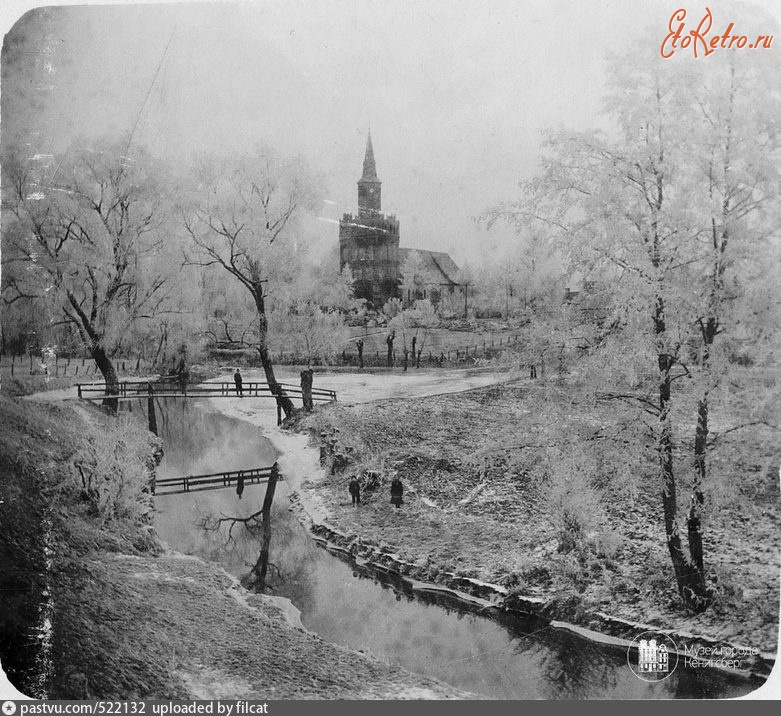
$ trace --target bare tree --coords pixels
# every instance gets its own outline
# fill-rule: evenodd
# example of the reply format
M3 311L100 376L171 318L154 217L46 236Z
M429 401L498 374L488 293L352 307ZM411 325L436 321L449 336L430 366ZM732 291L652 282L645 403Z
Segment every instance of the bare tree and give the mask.
M275 378L268 340L269 326L267 300L272 286L291 279L298 263L295 236L296 223L301 214L314 208L317 192L315 181L301 161L279 158L270 148L260 148L253 155L231 162L209 158L200 160L196 169L199 184L184 215L184 224L197 253L187 261L200 266L218 266L236 279L251 295L257 315L257 348L269 388L288 417L293 411L293 404Z
M167 278L159 271L159 258L163 250L161 210L162 196L158 174L141 148L128 153L128 143L103 143L91 149L75 146L60 157L54 157L48 166L18 153L8 155L3 163L4 185L3 199L5 234L3 258L4 277L3 298L7 305L21 300L47 312L50 327L66 324L74 328L105 379L107 397L118 394L118 379L110 355L120 347L129 327L144 319L150 319L165 309ZM115 399L108 406L116 408Z

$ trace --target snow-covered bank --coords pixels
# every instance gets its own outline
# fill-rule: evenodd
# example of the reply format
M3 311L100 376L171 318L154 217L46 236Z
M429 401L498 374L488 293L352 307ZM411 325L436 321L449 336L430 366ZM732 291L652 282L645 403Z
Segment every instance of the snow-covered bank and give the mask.
M276 424L276 409L274 400L238 396L234 398L208 398L212 408L227 416L248 422L261 429L281 455L278 461L281 472L293 492L299 493L299 499L304 510L314 522L328 525L328 511L312 492L299 489L306 481L318 481L325 476L319 462L319 451L308 444L308 436L280 429ZM483 371L444 370L446 371L383 374L349 373L316 373L313 387L335 390L340 404L362 403L391 398L422 397L444 393L465 391L506 381L510 374ZM275 373L281 383L298 383L298 375L288 368L276 368ZM261 370L244 372L245 383L266 380ZM215 381L233 381L231 373L216 377Z
M151 526L130 520L105 522L91 514L70 487L74 457L106 416L77 401L15 401L0 399L0 422L4 429L0 461L15 468L0 472L0 511L7 544L13 545L13 568L18 575L36 571L36 558L43 574L52 566L51 582L39 582L52 597L52 674L49 698L90 699L293 698L336 699L475 698L435 679L414 674L374 658L328 642L299 627L287 600L250 593L218 564L170 551L164 552L151 536ZM52 564L47 566L40 558L44 541L36 514L47 515L55 494L58 508L52 512ZM292 456L300 453L291 443L283 446ZM30 615L31 626L37 626L38 611ZM29 596L37 596L33 581Z
M759 658L743 665L762 680L775 662L775 653L762 649L764 632L753 633L736 622L725 622L735 628L728 634L718 615L696 618L670 610L662 612L655 602L623 605L613 598L603 608L601 601L566 600L571 590L524 584L508 601L500 566L501 559L548 560L534 542L534 529L528 529L540 515L534 509L520 522L513 514L493 521L494 511L475 508L475 514L462 519L464 500L451 501L451 510L436 507L417 488L455 490L461 483L471 487L468 471L462 473L443 457L471 453L490 442L528 427L527 389L524 380L508 388L508 395L494 397L492 390L452 396L442 395L476 386L455 376L415 375L409 384L404 374L386 375L322 375L315 386L336 389L340 381L339 405L355 404L347 410L329 408L323 415L331 415L331 425L348 449L362 440L381 446L388 458L404 464L405 486L413 499L399 514L387 509L387 499L371 500L358 512L345 506L345 473L328 476L319 466L319 451L276 428L270 405L265 433L284 452L283 441L300 452L291 478L305 511L312 517L317 535L339 551L425 582L433 582L483 598L514 610L527 611L561 622L567 621L614 638L629 638L652 627L672 633L679 643L719 647L749 641L760 648ZM635 563L627 559L628 584L643 584L643 576L630 572ZM490 376L484 373L478 376L481 382L505 382L511 375ZM387 398L412 397L437 396L427 400L383 402ZM240 406L245 419L258 420L258 410ZM479 594L466 575L485 581ZM504 473L499 473L490 485L500 488ZM486 400L497 409L494 413L486 413ZM480 569L488 563L498 565L497 569ZM454 446L463 442L465 446L459 454ZM374 400L382 401L377 407L365 404ZM343 385L354 377L357 386ZM536 595L537 606L526 603ZM648 624L637 616L649 614ZM438 469L440 482L431 479ZM536 391L546 387L535 382Z

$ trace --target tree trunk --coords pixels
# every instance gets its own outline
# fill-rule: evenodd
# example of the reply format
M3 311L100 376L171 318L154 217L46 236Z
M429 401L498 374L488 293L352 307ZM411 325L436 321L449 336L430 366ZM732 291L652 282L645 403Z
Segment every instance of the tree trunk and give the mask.
M276 462L272 467L271 472L266 491L262 508L262 518L261 551L258 559L253 567L253 572L256 578L254 586L256 590L261 592L265 590L269 556L269 549L271 537L271 509L273 502L278 475L278 468Z
M156 368L162 352L162 359L159 363L164 364L165 358L165 353L164 348L167 343L168 330L166 326L161 326L161 333L160 338L158 345L154 358L152 361L152 366Z
M102 375L106 384L105 397L102 405L115 415L118 411L118 400L114 396L119 395L119 383L114 366L103 346L101 337L94 325L95 310L93 307L92 318L85 313L75 296L71 292L67 292L67 299L79 320L75 322L75 317L66 311L66 316L76 323L81 337Z
M708 403L707 394L698 403L698 421L696 431L694 447L694 463L695 473L687 524L690 555L692 561L703 574L704 572L704 560L702 538L702 520L704 509L704 495L702 489L706 476L706 449L708 433Z
M673 357L668 354L664 341L666 326L663 298L657 296L653 318L657 342L657 358L659 381L659 436L657 444L662 485L662 499L667 543L680 596L688 607L698 612L702 611L710 604L705 585L703 571L695 564L690 563L683 552L677 514L677 495L675 475L671 419L670 415L671 401L671 379L670 372L673 366Z
M148 430L157 436L158 432L154 400L154 396L151 384L148 387Z
M94 344L91 349L91 353L94 360L104 379L106 386L105 393L106 397L103 401L103 406L113 413L118 413L118 401L116 397L119 393L119 381L113 364L102 345L98 344Z
M258 283L253 292L259 321L258 336L258 349L266 380L271 393L276 397L277 405L283 410L286 417L290 417L294 411L293 403L276 380L274 373L271 357L267 347L268 321L265 311L264 297L262 291L262 284Z
M313 382L313 370L310 368L300 372L303 405L305 412L311 412L313 409L312 388Z
M702 521L704 510L704 498L703 487L707 474L706 454L709 431L709 393L707 387L698 401L698 412L694 446L694 477L687 525L690 556L692 561L704 575L704 559L702 539ZM701 325L704 348L702 360L703 369L708 370L710 361L710 352L718 331L718 322L713 316ZM720 277L717 272L714 272L714 283L717 283Z

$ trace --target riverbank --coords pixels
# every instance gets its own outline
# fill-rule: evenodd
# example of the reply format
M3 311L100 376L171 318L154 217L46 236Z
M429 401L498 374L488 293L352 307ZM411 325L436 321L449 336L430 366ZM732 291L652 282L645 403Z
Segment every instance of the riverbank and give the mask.
M324 454L325 475L304 487L317 508L323 536L359 555L395 561L395 568L415 579L459 588L499 603L629 639L649 626L677 634L683 643L706 646L736 645L760 652L757 658L744 660L743 667L765 677L774 663L778 636L779 526L781 522L772 436L755 430L751 445L729 440L714 462L714 473L725 472L726 459L746 476L740 485L719 485L718 515L706 525L706 557L717 595L714 605L703 614L689 614L681 608L670 572L656 490L645 476L629 482L603 449L599 456L606 479L600 489L604 509L583 494L581 507L594 513L584 549L562 551L558 521L540 480L541 453L555 449L548 426L554 421L571 446L597 436L604 445L612 429L625 440L627 418L610 406L578 407L577 387L520 380L502 386L416 400L385 400L372 403L325 407L298 425ZM360 509L352 507L347 489L348 475L370 468L381 475L376 489L365 491ZM390 474L397 469L406 487L404 508L395 511L386 499ZM624 461L632 446L626 443L618 456ZM549 406L558 401L554 417Z
M121 500L109 513L107 486L117 474L103 475L101 445L114 424L92 406L0 399L0 422L4 437L0 451L0 521L4 525L0 551L3 625L0 658L12 684L30 696L50 698L103 699L161 698L287 699L296 698L333 699L471 698L469 694L325 641L302 629L287 601L248 592L218 566L162 549L148 520L152 501L128 471L120 471L125 481ZM133 464L139 444L149 445L147 431L125 424L121 441L113 441L122 464ZM81 476L94 479L86 490Z
M552 422L543 406L552 400L541 380L532 399L529 382L506 373L481 375L490 386L447 396L437 374L408 383L403 377L385 379L382 390L393 398L376 402L361 373L350 391L339 391L339 405L322 407L302 423L300 414L292 423L299 433L273 427L273 407L241 400L212 401L214 409L260 426L281 453L280 466L297 491L294 502L318 540L345 557L401 576L412 591L442 590L476 611L498 609L538 615L558 628L574 631L593 641L624 645L645 630L661 630L674 635L680 650L737 646L754 653L723 679L748 679L738 693L753 690L765 680L775 661L778 615L778 486L773 473L748 464L749 479L740 487L750 490L755 540L724 541L745 527L750 515L733 515L736 527L708 524L707 547L722 579L717 602L706 614L692 615L681 610L668 567L655 494L631 493L636 484L620 484L633 503L607 493L618 513L601 527L601 550L589 556L589 571L567 569L575 555L559 554L554 526L541 513L540 493L496 463L486 465L487 459L526 444L539 427ZM377 468L383 477L379 490L364 491L362 507L353 508L347 490L349 475L367 466ZM559 410L559 421L571 440L594 431L589 426L596 416L602 428L620 423L613 410L568 424ZM388 473L399 468L407 488L404 507L396 512L386 500ZM335 388L334 379L349 384L349 377L324 375L318 378L319 387ZM450 390L470 387L455 376L446 378ZM623 536L611 553L605 532ZM761 449L773 456L773 441L760 442ZM334 451L342 456L333 475ZM425 400L397 400L399 393ZM561 386L552 385L554 396L561 397ZM733 510L722 493L719 504ZM565 407L578 417L576 405ZM747 578L737 589L736 579ZM749 456L759 461L761 451Z

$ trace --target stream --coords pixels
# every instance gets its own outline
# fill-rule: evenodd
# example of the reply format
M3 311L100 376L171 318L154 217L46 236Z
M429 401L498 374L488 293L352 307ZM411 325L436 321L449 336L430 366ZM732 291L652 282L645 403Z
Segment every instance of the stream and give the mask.
M601 645L561 630L555 630L539 620L506 615L478 616L444 598L412 592L403 582L345 560L316 544L289 507L289 487L284 480L278 483L272 511L268 581L270 594L288 598L300 611L303 625L323 639L369 653L408 670L434 677L461 689L492 699L681 698L714 698L743 695L757 685L710 669L685 669L680 661L677 670L662 682L650 683L638 679L627 665L625 649ZM258 467L273 464L277 454L274 447L257 426L220 414L206 401L167 399L157 402L158 430L165 443L165 456L157 471L160 478ZM206 516L245 516L261 509L266 484L247 484L241 499L232 488L156 497L156 529L160 538L175 550L217 562L238 578L248 573L258 557L261 540L237 523L229 540L226 529L208 532L199 526ZM145 416L146 405L139 402L130 409Z

